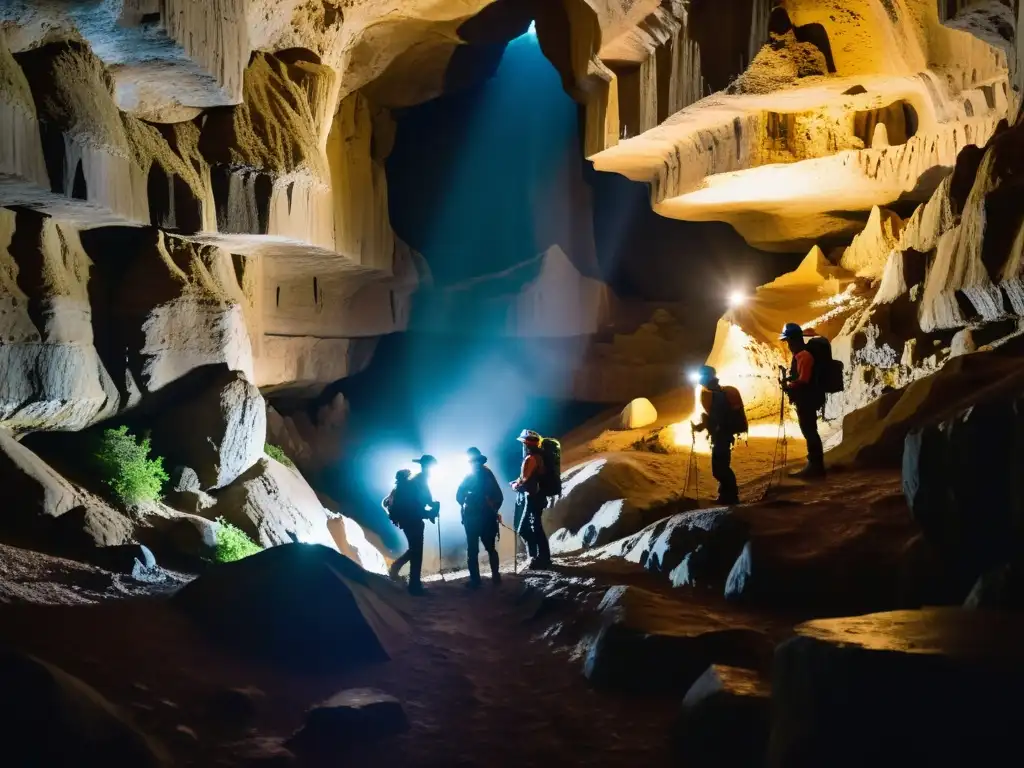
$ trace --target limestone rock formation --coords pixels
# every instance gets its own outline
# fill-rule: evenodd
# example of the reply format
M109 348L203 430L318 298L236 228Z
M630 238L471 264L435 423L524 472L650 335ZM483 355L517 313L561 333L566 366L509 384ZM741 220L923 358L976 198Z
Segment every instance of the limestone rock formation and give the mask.
M72 485L34 453L18 442L6 431L0 429L0 472L5 479L7 504L4 524L0 532L5 541L17 544L30 545L51 551L55 549L78 554L96 547L120 545L130 541L134 525L128 518L89 494Z
M215 505L202 513L210 519L222 517L245 532L258 543L265 547L297 542L325 545L333 549L334 543L327 527L329 516L314 492L297 470L288 467L265 455L234 481L217 493Z
M114 412L119 404L117 389L96 353L88 285L91 263L75 229L26 211L16 212L0 208L0 331L0 421L15 431L50 428L79 429Z
M652 519L657 519L659 506L668 500L669 493L661 484L659 477L642 464L622 454L605 458L597 458L578 465L563 473L563 494L544 514L544 525L551 541L552 552L571 552L600 546L638 531Z
M839 212L861 213L900 200L925 201L941 177L935 171L952 166L958 152L969 144L982 144L992 135L998 122L1016 109L1016 95L1011 91L1012 39L979 30L1014 30L1012 10L993 2L965 10L957 24L942 25L932 0L859 0L853 3L788 0L772 12L769 42L727 92L703 99L659 124L594 156L596 167L652 184L652 204L664 215L691 220L723 220L732 223L749 242L771 249L806 248L822 237L856 232L855 218Z
M195 380L202 388L181 406L168 408L152 422L154 449L172 464L190 467L195 471L203 490L224 488L255 464L262 455L266 439L266 406L258 390L240 373L221 366L196 372Z

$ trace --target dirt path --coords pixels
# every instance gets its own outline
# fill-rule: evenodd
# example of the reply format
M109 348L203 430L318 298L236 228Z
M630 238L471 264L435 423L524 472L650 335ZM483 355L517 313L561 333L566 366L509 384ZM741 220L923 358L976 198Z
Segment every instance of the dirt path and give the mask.
M223 649L210 648L185 619L160 600L118 600L95 605L51 606L16 604L0 606L0 643L10 644L49 660L94 686L174 751L175 765L230 765L223 745L246 735L223 727L209 703L224 688L254 686L268 694L255 728L258 736L285 737L300 725L305 709L344 687L378 687L402 700L413 726L406 735L362 747L340 745L330 760L306 760L302 765L446 766L501 766L580 765L629 766L656 764L666 759L671 722L678 700L634 699L593 691L581 673L582 663L536 637L545 627L525 621L526 610L519 604L523 579L509 576L497 591L488 584L478 592L469 592L461 582L432 583L430 595L414 602L410 619L413 634L391 661L336 675L299 676L242 661ZM198 739L183 738L177 728L183 725L198 734Z

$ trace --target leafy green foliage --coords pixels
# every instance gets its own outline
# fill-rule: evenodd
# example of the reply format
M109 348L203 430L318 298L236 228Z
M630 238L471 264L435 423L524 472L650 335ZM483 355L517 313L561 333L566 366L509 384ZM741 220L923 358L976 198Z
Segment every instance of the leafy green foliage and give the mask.
M215 558L217 562L227 563L239 560L262 551L261 547L239 528L226 521L222 516L216 519L218 526L216 537L217 541Z
M128 506L159 499L163 483L169 479L164 469L162 457L150 458L150 439L146 437L140 441L128 431L127 425L113 429L108 429L103 432L94 455L101 479L121 503Z
M264 451L268 456L281 463L293 469L297 469L294 463L280 447L266 442Z

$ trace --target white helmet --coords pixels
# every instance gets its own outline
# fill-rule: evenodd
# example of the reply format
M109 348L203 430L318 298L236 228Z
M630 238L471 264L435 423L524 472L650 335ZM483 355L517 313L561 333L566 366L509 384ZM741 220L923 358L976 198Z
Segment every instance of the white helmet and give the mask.
M536 431L523 429L517 439L520 442L527 443L525 442L540 443L541 437Z

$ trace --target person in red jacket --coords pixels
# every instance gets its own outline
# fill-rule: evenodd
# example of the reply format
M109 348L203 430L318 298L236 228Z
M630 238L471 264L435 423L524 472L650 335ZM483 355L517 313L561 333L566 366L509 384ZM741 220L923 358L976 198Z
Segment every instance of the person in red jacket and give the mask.
M818 410L824 405L826 395L817 381L814 370L815 360L805 342L803 329L797 323L786 323L779 339L786 341L793 356L789 373L783 380L783 387L797 411L799 425L806 442L808 463L803 469L792 474L793 477L808 478L824 478L825 472L822 442L818 432L817 421Z

